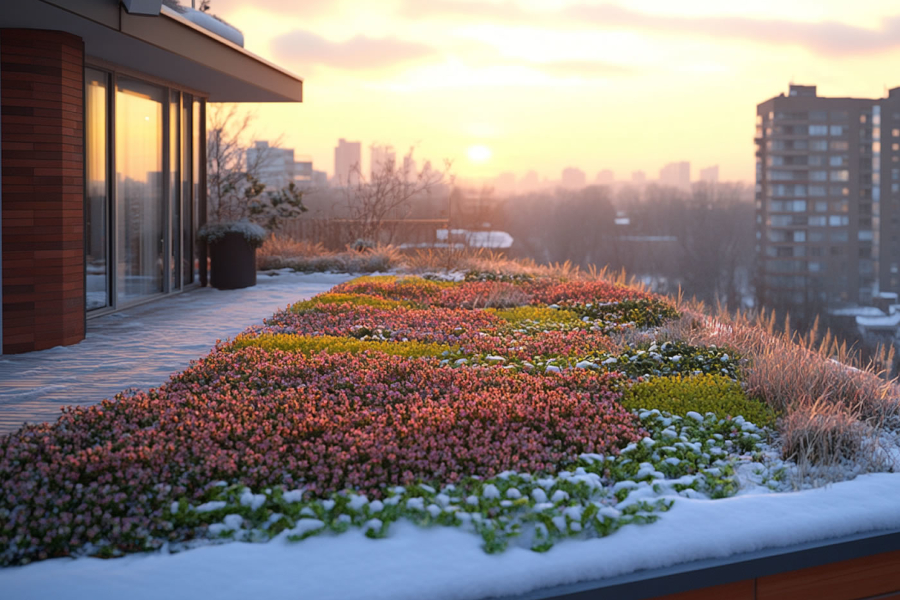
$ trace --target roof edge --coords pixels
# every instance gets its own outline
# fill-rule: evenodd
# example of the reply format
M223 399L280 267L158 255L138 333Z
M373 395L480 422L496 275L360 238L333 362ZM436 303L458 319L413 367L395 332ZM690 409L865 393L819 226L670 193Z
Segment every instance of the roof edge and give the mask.
M184 17L176 11L164 5L161 8L160 15L170 19L207 37L230 48L231 49L267 66L272 69L303 84L303 78L272 62L255 54L207 29L204 28Z

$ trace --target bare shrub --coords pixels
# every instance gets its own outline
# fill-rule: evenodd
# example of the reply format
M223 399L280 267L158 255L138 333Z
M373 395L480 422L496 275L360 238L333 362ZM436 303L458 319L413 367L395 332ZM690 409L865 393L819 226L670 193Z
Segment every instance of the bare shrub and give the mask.
M395 159L393 147L374 144L370 147L373 152L383 152L386 158L382 163L372 165L372 169L368 177L363 171L360 164L353 165L346 181L341 181L346 213L351 218L348 222L347 239L380 240L389 243L393 242L397 223L408 217L412 211L414 202L431 196L444 193L454 180L451 170L452 163L445 159L443 169L433 168L428 160L422 169L417 171L412 168L414 148L410 148L399 164Z
M863 364L852 348L839 344L827 331L820 339L815 328L805 337L791 332L789 319L780 329L772 313L747 314L743 313L730 314L719 306L714 317L699 311L702 307L681 302L682 318L667 324L660 330L660 335L697 345L714 345L731 348L744 359L742 378L748 395L761 399L782 415L778 429L784 455L797 461L803 477L822 477L833 470L839 478L842 465L853 464L855 469L872 470L881 468L873 456L882 432L900 426L900 390L895 381L887 379L886 365L891 365L891 352L882 352L874 360Z
M392 246L377 246L371 249L357 250L349 247L343 252L328 252L321 243L314 243L293 240L285 237L270 236L257 253L257 268L262 270L287 268L303 272L319 272L330 271L354 273L368 273L386 271L397 267L401 259L401 252Z
M794 461L798 468L793 486L799 488L805 483L820 484L845 479L847 475L884 470L886 466L879 448L877 431L862 421L854 410L840 404L833 403L823 398L814 399L807 398L796 406L781 419L778 440L785 459Z
M795 461L816 464L825 464L842 460L854 461L861 451L866 437L865 426L846 408L841 405L830 403L822 397L814 401L803 403L784 417L780 439L784 456Z
M273 234L268 237L257 251L257 261L264 260L274 257L288 258L302 256L316 256L325 254L327 252L321 243L314 243L304 240L296 240L289 237Z
M404 269L412 273L424 273L440 271L463 271L498 272L510 275L531 275L537 277L551 277L567 280L593 280L602 279L617 283L632 285L637 288L644 288L640 283L627 277L624 271L612 273L605 268L599 269L592 266L587 272L570 261L545 265L528 258L520 259L511 259L500 253L483 248L429 248L416 250L407 254L404 260Z
M530 301L530 297L518 288L513 286L500 284L490 285L490 287L485 293L477 295L472 301L472 308L509 308L527 305Z
M692 343L696 336L698 331L705 327L706 316L693 310L682 308L680 312L680 317L664 322L660 327L647 329L629 328L611 333L610 336L619 347L632 347L645 346L656 342L660 343L669 342L687 342Z
M828 332L819 340L815 327L806 337L790 332L789 320L781 331L774 321L774 313L751 315L740 313L731 315L720 309L715 317L702 316L702 327L692 327L676 332L683 340L693 344L731 347L745 358L744 379L748 393L765 401L777 411L788 412L797 405L807 405L812 398L844 406L873 427L880 427L900 413L900 391L895 382L887 380L884 366L891 364L892 357L888 351L867 364L860 364L857 355L845 345L838 344Z

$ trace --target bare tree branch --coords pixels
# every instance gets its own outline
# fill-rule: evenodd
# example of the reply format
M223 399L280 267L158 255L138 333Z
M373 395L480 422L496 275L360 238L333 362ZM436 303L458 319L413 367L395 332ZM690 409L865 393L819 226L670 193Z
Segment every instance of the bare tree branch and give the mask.
M372 165L371 175L367 178L358 163L352 167L344 189L344 198L350 222L348 232L351 239L388 243L393 243L396 226L389 226L389 221L394 222L407 218L416 199L429 196L446 183L452 183L454 177L450 174L451 162L445 160L443 170L434 169L428 161L418 173L412 169L414 148L410 148L399 167L393 158L388 158L380 164ZM393 151L390 146L373 145L371 149L376 152L382 149L384 157L392 157Z
M268 190L260 180L263 169L273 158L273 151L281 145L281 137L265 147L256 147L252 154L247 152L252 135L251 128L255 117L253 113L243 111L236 105L210 104L208 115L207 161L208 211L210 222L217 223L250 220L256 221L271 230L280 219L296 215L306 210L302 203L302 194L293 182L281 190Z

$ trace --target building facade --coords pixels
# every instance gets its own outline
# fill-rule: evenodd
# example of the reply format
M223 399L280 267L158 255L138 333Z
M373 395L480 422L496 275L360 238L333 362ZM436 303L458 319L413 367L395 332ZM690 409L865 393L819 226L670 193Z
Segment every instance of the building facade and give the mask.
M690 162L686 161L670 163L662 168L659 173L659 183L663 185L667 185L686 190L690 190L691 180L691 172Z
M575 167L568 167L563 170L561 176L561 183L563 187L570 189L579 189L586 186L586 175L584 171Z
M718 183L719 175L719 165L714 165L707 168L700 170L700 182L713 183L713 184Z
M787 93L758 104L756 142L757 296L763 306L788 307L795 313L814 313L826 307L870 302L877 293L900 290L900 225L900 88L892 89L886 98L871 99L819 97L814 86L791 85Z
M18 353L77 343L84 337L87 319L206 284L206 253L195 232L206 220L205 115L207 101L301 101L303 81L245 51L242 47L193 23L189 9L178 10L152 2L120 2L116 0L20 0L0 10L0 285L2 353Z
M361 142L349 142L341 137L335 150L335 163L334 180L337 185L356 185L358 182L358 176L361 171Z
M274 147L266 141L255 141L253 146L247 149L245 155L246 167L251 168L259 174L259 181L266 186L265 192L274 193L287 187L292 183L304 190L312 187L313 171L312 159L307 156L295 156L295 149Z
M259 181L266 186L266 191L277 191L289 185L295 178L295 165L294 150L270 146L267 141L255 141L253 146L247 149L245 155L246 165L256 171L259 175Z
M378 145L372 145L370 148L370 177L373 179L387 168L393 169L399 167L396 164L396 153L392 146Z

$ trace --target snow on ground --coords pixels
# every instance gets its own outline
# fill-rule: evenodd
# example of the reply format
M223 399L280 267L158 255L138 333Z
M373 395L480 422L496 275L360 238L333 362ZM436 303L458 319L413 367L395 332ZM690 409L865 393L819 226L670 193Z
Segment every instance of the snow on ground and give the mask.
M822 488L782 494L748 494L720 500L694 500L676 497L674 507L652 525L627 527L603 539L561 541L545 554L514 546L498 556L483 553L478 536L452 528L438 527L423 529L408 523L395 524L386 540L372 540L356 529L340 535L316 536L297 543L286 542L284 534L264 544L234 543L202 547L176 554L154 553L107 560L89 558L52 560L0 570L0 588L9 600L64 597L73 600L184 598L215 597L220 599L262 597L272 600L286 598L349 599L472 599L523 593L544 587L611 577L637 571L874 531L900 527L896 498L900 496L900 475L872 474Z
M146 390L166 382L171 374L181 370L208 352L217 340L232 337L291 303L311 297L353 277L345 274L303 274L282 271L275 275L260 273L256 287L226 291L209 288L201 288L88 321L86 339L78 344L19 355L0 356L0 433L14 431L24 422L55 421L63 405L92 405L132 386Z

